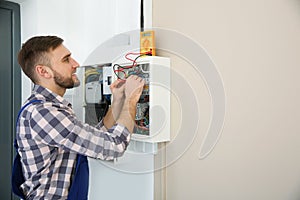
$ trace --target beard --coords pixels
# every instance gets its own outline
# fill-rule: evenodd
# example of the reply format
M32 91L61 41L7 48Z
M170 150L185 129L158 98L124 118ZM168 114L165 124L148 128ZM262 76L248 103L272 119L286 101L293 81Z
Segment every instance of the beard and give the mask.
M70 89L76 87L78 87L80 85L80 81L78 79L76 75L72 75L71 77L65 77L61 75L61 74L56 71L52 69L52 70L54 74L54 80L57 85L61 87L66 89Z

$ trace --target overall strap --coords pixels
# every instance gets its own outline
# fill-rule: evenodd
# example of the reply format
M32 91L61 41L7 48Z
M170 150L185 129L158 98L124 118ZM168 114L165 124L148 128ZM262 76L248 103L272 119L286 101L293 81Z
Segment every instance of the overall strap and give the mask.
M20 187L25 181L22 170L22 165L20 159L21 159L20 156L17 151L18 147L16 138L14 141L14 146L16 149L16 154L13 163L12 173L11 178L11 185L13 193L22 199L24 199L26 198L23 193ZM40 102L43 100L32 100L25 104L20 110L18 116L16 120L16 129L17 127L18 121L21 114L24 109L31 104L35 102Z
M70 187L68 196L67 200L87 200L88 198L89 176L89 169L87 157L83 155L77 154L77 158L75 168L74 179L73 179ZM14 160L12 178L12 191L18 196L23 199L25 199L25 197L21 190L20 191L20 187L24 182L25 180L22 172L22 168L18 151ZM16 123L16 128L20 116L22 112L26 107L35 102L40 102L43 100L32 100L27 103L23 106L19 112L18 117ZM15 138L14 145L17 151L18 148L17 142Z
M37 102L42 102L42 100L34 99L36 100L32 100L27 103L22 107L21 108L18 114L16 121L16 129L17 127L17 123L18 125L19 118L21 114L24 110L24 109L30 105L31 104ZM16 149L17 150L18 149L18 145L16 139L14 141L14 146Z

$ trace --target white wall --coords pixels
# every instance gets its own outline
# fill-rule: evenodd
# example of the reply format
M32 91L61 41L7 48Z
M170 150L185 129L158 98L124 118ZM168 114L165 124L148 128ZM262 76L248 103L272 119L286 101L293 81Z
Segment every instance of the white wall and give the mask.
M253 0L249 1L231 0L224 1L220 0L189 0L183 1L175 0L153 0L153 26L177 31L185 35L204 48L215 63L223 80L226 94L226 112L225 125L220 139L213 152L203 160L198 159L200 147L209 124L212 111L209 94L201 77L196 77L192 67L184 60L172 54L172 69L183 75L196 92L198 100L200 125L195 140L185 153L174 163L166 169L166 199L171 200L187 199L192 200L300 200L300 122L300 78L300 61L299 57L300 47L300 0ZM177 131L180 114L173 98L172 121L173 131ZM178 135L185 135L190 133L182 131Z
M65 40L64 44L71 51L74 58L81 64L88 62L87 59L95 49L107 40L120 33L138 29L139 28L140 0L134 0L61 0L15 0L21 4L21 40L24 42L31 37L37 35L57 35L61 37ZM123 198L127 199L129 195L131 199L153 199L153 173L136 175L119 172L105 166L98 161L90 160L90 199L98 200L100 197L104 199L119 199ZM23 75L22 80L22 100L25 101L30 94L31 90L31 84L28 78ZM151 0L146 0L146 11L147 18L145 25L149 27L152 23L151 12L152 9ZM153 165L153 156L148 156L143 164ZM73 92L69 92L65 95L68 97L72 96ZM132 192L135 187L140 192Z
M71 50L74 58L81 64L82 64L91 52L102 43L110 38L114 35L125 31L134 30L139 27L139 1L137 0L120 1L114 0L107 1L103 0L91 0L87 1L77 0L65 0L61 1L55 0L48 1L44 0L26 0L21 3L21 31L22 29L21 39L23 42L35 35L49 35L53 34L61 37L65 40L64 44ZM28 83L24 79L24 84L27 88ZM24 97L25 99L28 95L24 93Z

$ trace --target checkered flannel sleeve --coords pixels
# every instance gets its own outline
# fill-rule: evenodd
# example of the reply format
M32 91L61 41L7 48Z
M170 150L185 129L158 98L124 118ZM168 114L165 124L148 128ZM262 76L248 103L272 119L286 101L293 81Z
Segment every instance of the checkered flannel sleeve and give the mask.
M111 128L106 131L102 122L95 127L83 123L77 119L73 111L70 107L60 104L48 103L48 102L38 106L33 110L30 125L33 131L33 137L41 142L51 146L58 147L94 158L105 160L110 160L122 156L127 147L130 140L130 134L127 128L120 124L116 124Z

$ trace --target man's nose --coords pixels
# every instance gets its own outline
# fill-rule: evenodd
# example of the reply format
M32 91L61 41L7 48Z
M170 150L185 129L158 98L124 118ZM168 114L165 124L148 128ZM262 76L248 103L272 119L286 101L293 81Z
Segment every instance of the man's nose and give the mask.
M71 63L73 68L75 68L79 67L79 64L75 59L71 58Z

